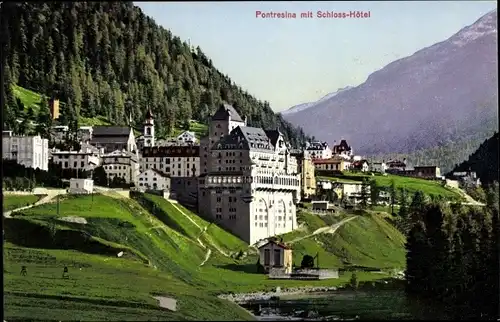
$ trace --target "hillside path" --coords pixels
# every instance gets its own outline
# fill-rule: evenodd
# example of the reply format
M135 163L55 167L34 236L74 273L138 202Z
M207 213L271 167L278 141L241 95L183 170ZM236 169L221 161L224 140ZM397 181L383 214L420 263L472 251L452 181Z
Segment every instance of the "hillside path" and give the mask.
M330 226L322 227L316 230L312 233L308 235L297 238L291 241L290 244L294 243L307 238L323 233L327 233L334 234L341 226L350 221L358 217L358 215L347 218L346 218L337 223Z
M46 196L42 198L36 202L30 205L11 210L3 213L4 218L11 218L11 214L18 211L29 209L33 207L48 203L54 198L59 195L65 194L58 191L52 192L48 191Z
M173 200L170 199L169 201L176 210L183 215L192 222L195 226L199 228L201 232L201 234L205 233L208 227L209 226L207 226L203 228L199 225L189 216L182 211L177 205L177 201ZM203 246L202 247L207 249L206 257L205 260L199 265L202 266L208 260L211 254L211 250L198 238L197 240L199 244ZM212 243L211 242L211 246L213 246L218 252L227 257L231 257L226 253L222 250L216 245Z
M485 206L485 204L477 201L474 199L463 190L463 189L455 187L451 187L455 190L464 198L466 199L466 202L461 202L462 205L479 206ZM450 203L452 202L447 202Z

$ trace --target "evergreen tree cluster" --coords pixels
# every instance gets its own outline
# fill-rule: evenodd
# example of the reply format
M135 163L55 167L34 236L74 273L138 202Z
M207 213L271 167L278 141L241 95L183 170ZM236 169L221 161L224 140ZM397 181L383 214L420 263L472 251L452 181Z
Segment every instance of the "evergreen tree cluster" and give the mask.
M489 319L498 318L499 298L499 251L498 184L494 184L488 191L488 207L467 207L460 205L451 205L437 201L420 200L421 206L413 205L409 210L410 227L407 238L407 266L406 271L407 291L409 295L428 300L446 309L448 316L459 319L470 318Z
M307 138L301 129L295 127L273 112L268 102L263 102L256 99L215 68L211 61L200 48L193 48L167 30L159 26L130 2L4 2L0 14L2 39L4 84L2 89L5 100L4 115L4 127L16 127L16 102L11 85L15 84L46 95L58 97L64 105L61 112L71 126L79 116L87 117L104 116L113 124L122 125L127 124L130 117L137 126L141 123L148 108L155 114L158 135L163 136L192 119L205 122L221 102L231 103L241 115L247 117L249 125L266 128L279 128L294 147L302 146ZM45 119L45 108L40 118Z

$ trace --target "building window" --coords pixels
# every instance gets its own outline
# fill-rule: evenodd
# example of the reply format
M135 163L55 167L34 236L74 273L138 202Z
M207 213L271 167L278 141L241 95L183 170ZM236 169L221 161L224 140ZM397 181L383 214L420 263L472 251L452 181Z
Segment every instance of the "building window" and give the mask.
M269 249L265 249L264 252L264 264L265 266L269 266L270 264L270 251Z

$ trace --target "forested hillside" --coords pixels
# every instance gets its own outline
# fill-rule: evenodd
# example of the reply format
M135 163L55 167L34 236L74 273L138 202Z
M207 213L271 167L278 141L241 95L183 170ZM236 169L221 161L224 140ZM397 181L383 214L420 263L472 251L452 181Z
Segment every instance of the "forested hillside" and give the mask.
M199 47L194 49L167 30L159 26L130 2L53 2L7 3L3 2L1 9L2 38L4 83L2 90L7 103L4 112L4 126L16 129L16 102L10 85L15 84L48 96L56 96L64 103L63 120L76 120L79 116L88 117L103 116L115 124L126 124L130 116L136 125L141 124L148 106L156 116L159 135L167 135L176 126L182 126L192 118L204 122L222 100L232 104L242 116L247 116L249 125L268 128L279 128L289 139L293 145L300 145L305 139L304 133L273 113L268 102L258 100L232 82L229 77L220 73ZM77 122L70 122L74 128Z
M469 158L461 163L452 170L454 172L461 172L469 170L475 171L483 184L489 184L495 181L499 182L499 136L497 131L491 138L485 140L475 152L469 156Z

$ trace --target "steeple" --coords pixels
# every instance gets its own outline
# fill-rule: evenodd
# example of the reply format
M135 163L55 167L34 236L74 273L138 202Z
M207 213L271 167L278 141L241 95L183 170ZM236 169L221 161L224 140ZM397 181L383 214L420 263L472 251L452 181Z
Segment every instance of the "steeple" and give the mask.
M148 106L148 109L146 113L144 124L143 134L144 138L144 146L146 147L150 147L155 146L155 130L153 114Z

